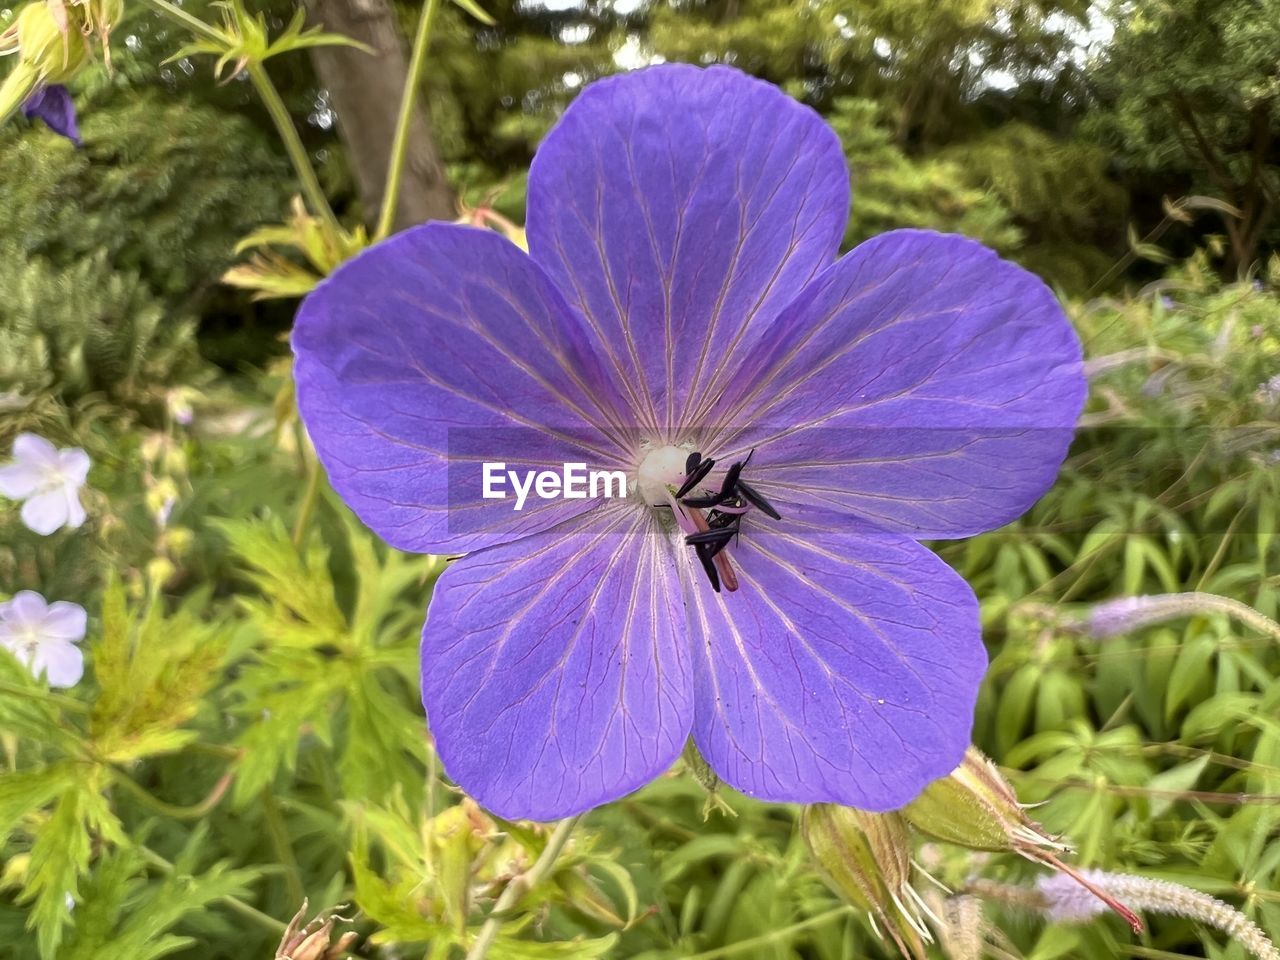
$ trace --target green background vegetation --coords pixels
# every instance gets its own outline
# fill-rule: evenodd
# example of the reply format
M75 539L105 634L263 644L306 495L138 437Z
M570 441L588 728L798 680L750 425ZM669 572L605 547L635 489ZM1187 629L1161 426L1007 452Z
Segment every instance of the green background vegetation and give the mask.
M523 222L523 178L538 140L582 83L642 58L732 63L778 84L824 113L843 141L855 184L847 243L902 225L968 232L1039 272L1060 292L1085 342L1092 376L1086 426L1056 487L1022 522L939 550L979 592L992 661L974 732L1048 828L1073 840L1078 864L1175 880L1231 901L1272 934L1280 931L1280 644L1220 615L1202 614L1103 640L1071 628L1094 604L1123 595L1201 591L1234 598L1275 619L1280 612L1277 488L1280 484L1280 228L1273 215L1280 186L1280 0L1137 0L1107 11L1080 0L726 0L548 5L488 2L492 27L443 7L423 91L452 184L462 199ZM286 217L297 185L268 120L244 81L213 82L208 58L163 62L187 38L134 5L114 34L116 73L95 67L77 82L84 149L19 120L0 132L0 450L25 429L93 456L89 526L42 540L0 512L0 593L31 587L90 608L89 675L77 689L53 696L0 656L0 959L215 960L268 957L305 896L314 912L341 904L362 958L459 957L505 881L535 858L546 837L526 825L493 824L461 804L435 765L417 697L417 632L441 560L386 551L324 489L310 525L298 522L310 473L289 397L284 342L293 303L257 301L218 282L247 232ZM680 770L629 799L589 814L551 876L523 899L490 956L831 960L888 954L813 873L796 827L798 811L724 795L734 814L703 817L704 789ZM995 906L986 913L1003 956L1245 959L1241 946L1186 919L1155 917L1140 939L1114 917L1076 928ZM269 63L341 216L361 216L332 113L304 52ZM935 846L921 852L938 878L958 888L974 875L1023 884L1038 873L1029 863ZM1101 16L1116 35L1082 49ZM398 10L407 35L418 10Z

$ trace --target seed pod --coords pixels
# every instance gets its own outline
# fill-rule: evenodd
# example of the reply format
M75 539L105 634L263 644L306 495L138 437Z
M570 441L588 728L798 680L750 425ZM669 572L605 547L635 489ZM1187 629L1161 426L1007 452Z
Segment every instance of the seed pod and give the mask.
M877 932L893 942L903 956L912 960L924 960L926 943L932 939L920 913L918 897L910 884L911 858L907 823L899 813L876 814L832 804L816 804L805 808L801 822L801 830L817 867L827 884L850 904L866 912Z
M930 783L920 795L902 810L902 815L914 828L935 839L976 850L1017 852L1039 861L1036 850L1064 850L1068 848L1047 835L1042 828L1028 817L1012 788L986 756L971 745L960 766L947 776Z

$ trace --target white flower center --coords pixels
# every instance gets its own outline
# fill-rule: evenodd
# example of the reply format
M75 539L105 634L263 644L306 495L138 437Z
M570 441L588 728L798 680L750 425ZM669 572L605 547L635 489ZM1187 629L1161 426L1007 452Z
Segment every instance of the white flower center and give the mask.
M693 449L668 445L652 449L645 455L638 468L636 486L638 495L646 503L654 506L667 504L670 487L679 488L684 481L687 460Z

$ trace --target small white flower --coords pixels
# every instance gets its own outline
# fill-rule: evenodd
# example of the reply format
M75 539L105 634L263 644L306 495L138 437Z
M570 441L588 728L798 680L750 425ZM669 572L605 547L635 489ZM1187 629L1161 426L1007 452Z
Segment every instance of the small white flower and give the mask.
M84 522L86 515L80 500L79 490L84 486L90 465L90 457L80 448L57 449L48 441L34 434L24 433L15 438L11 462L0 467L0 495L24 501L21 513L22 522L35 533L49 535L62 527L77 528Z
M52 687L72 687L81 679L84 667L83 653L76 645L86 634L86 613L84 608L75 603L60 601L48 604L42 595L33 591L20 591L8 601L0 604L0 645L12 654L37 677L43 675Z

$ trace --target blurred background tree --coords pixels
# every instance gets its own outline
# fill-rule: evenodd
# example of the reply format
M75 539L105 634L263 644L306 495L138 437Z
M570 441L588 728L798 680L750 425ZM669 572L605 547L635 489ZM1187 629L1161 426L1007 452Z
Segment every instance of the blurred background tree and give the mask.
M1125 4L1122 25L1091 77L1100 108L1086 127L1113 155L1127 189L1150 204L1152 191L1194 192L1216 197L1235 209L1222 212L1220 228L1227 237L1225 265L1230 273L1242 273L1280 239L1274 220L1280 192L1280 2L1274 0L1137 0Z
M526 169L537 144L569 98L595 77L665 59L733 64L785 87L829 118L844 142L856 193L846 243L899 225L970 233L1029 266L1067 294L1114 287L1155 273L1130 248L1148 234L1182 256L1222 233L1222 275L1234 279L1276 249L1277 152L1275 138L1280 50L1280 0L1133 0L1109 5L1080 0L818 0L492 0L481 19L450 3L439 6L397 224L457 215L457 204L486 205L522 223ZM296 186L261 108L240 78L218 85L202 60L165 61L184 37L142 8L133 8L115 36L117 72L92 71L76 90L86 119L86 147L76 152L33 124L0 131L0 209L12 226L0 243L20 259L36 255L54 272L102 252L99 268L131 274L175 318L195 321L203 356L225 366L258 365L277 352L292 311L288 303L260 304L218 283L237 241L258 224L283 220ZM339 213L348 223L373 220L418 7L398 0L375 3L316 0L309 17L357 35L381 55L336 46L274 58L269 65ZM1193 223L1169 221L1162 200L1200 193L1220 203ZM270 27L280 29L294 10L292 0L266 0ZM187 7L210 13L204 0Z

